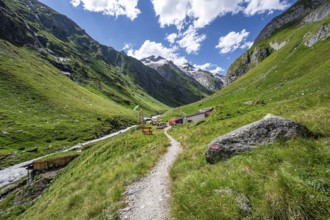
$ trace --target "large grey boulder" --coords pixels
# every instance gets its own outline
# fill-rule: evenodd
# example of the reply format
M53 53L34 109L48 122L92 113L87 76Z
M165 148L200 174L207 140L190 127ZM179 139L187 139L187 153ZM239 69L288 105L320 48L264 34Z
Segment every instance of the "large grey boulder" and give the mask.
M238 129L217 138L212 141L207 147L206 154L206 158L207 162L213 164L221 160L229 157L234 154L237 154L244 151L250 150L259 146L269 144L274 142L279 139L291 139L297 137L306 137L309 133L307 128L303 125L299 123L291 121L282 117L277 116L269 114L262 119L253 123L244 126Z

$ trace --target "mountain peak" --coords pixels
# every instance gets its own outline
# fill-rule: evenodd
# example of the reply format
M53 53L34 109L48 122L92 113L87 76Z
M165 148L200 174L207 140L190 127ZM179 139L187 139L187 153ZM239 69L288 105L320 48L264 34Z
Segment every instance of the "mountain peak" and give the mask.
M161 62L166 61L167 61L166 59L160 56L157 56L154 55L141 59L142 62L147 63L158 62L163 61Z
M196 67L195 67L192 65L188 63L184 63L180 68L184 71L186 72L186 71L190 72L193 71L197 71Z

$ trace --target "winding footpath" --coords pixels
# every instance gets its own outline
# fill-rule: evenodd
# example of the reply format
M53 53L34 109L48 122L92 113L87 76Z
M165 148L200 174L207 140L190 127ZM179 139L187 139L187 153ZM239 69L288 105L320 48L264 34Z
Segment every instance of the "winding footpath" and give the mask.
M129 205L127 207L119 211L121 220L126 220L124 219L132 220L163 220L170 219L169 214L169 188L170 184L169 175L169 170L172 165L181 151L181 144L171 137L167 132L170 129L166 127L165 132L166 136L170 139L171 145L168 149L167 153L164 154L149 175L139 181L134 183L127 188L126 193L127 196L126 201Z
M135 125L116 132L100 138L98 139L91 140L83 143L80 143L76 145L61 151L57 151L57 152L40 157L24 162L20 163L4 169L0 171L0 187L6 186L7 185L27 175L27 171L25 167L35 161L47 156L52 155L56 153L62 152L66 152L71 150L80 148L88 144L92 143L112 137L113 137L122 133L126 132L132 128L136 126Z

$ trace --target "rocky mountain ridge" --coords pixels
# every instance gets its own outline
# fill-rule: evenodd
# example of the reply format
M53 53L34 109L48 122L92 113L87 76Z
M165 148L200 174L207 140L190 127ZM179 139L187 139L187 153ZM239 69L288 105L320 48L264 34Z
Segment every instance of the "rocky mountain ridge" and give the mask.
M203 86L192 77L186 74L176 65L171 61L165 59L165 58L158 56L159 57L154 56L150 56L141 60L144 64L154 69L166 80L174 84L178 87L183 87L195 94L197 94L201 96L206 96L212 94L212 91L207 88Z
M218 74L212 74L211 72L200 69L193 66L188 63L183 64L185 65L180 66L180 69L188 75L192 77L205 87L208 88L213 91L217 91L222 88L224 87L224 77Z
M180 66L175 65L172 61L167 60L161 56L155 57L157 56L152 56L141 59L144 64L158 71L164 78L169 78L170 73L165 71L174 71L181 75L185 75L191 78L196 81L206 89L210 91L215 92L221 89L224 85L224 81L221 75L214 75L208 71L202 70L193 66L188 63L186 63ZM197 88L201 87L197 85Z

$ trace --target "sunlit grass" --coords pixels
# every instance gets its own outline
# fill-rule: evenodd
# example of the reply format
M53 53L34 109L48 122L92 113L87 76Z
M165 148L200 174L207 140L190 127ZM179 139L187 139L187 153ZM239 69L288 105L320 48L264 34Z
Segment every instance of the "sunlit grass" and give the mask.
M116 137L92 144L84 149L81 155L68 165L52 185L33 206L25 211L26 207L16 207L16 209L22 208L25 212L19 217L22 219L53 219L57 218L74 219L89 219L93 218L104 219L112 219L118 218L116 211L125 205L121 201L126 186L140 178L149 172L161 155L165 152L169 142L162 131L154 131L154 135L143 135L140 130L135 131L133 130ZM18 219L19 213L12 213L7 217L10 219Z
M319 23L300 26L293 30L284 30L266 41L283 40L289 39L289 43L282 49L274 53L259 65L241 78L218 93L194 104L169 111L164 117L168 118L176 116L181 112L188 114L206 107L216 107L213 115L200 124L196 123L180 126L169 132L182 143L184 150L171 171L172 184L172 216L177 219L327 219L330 214L330 152L329 148L330 126L330 89L328 85L330 78L330 61L323 59L330 56L329 51L330 41L326 40L317 44L312 48L305 48L301 42L305 32L318 30ZM215 138L240 127L260 119L269 113L279 115L304 124L315 135L312 138L282 141L231 157L214 165L207 164L205 157L206 146ZM225 189L230 189L234 192L246 196L250 202L251 213L244 213L240 208L233 194L216 193ZM246 105L245 101L260 101L265 104L255 105Z

